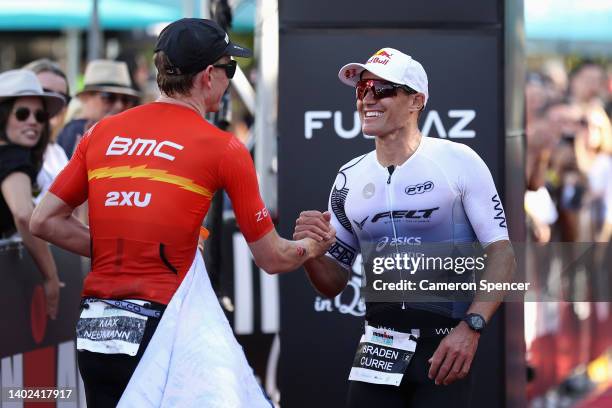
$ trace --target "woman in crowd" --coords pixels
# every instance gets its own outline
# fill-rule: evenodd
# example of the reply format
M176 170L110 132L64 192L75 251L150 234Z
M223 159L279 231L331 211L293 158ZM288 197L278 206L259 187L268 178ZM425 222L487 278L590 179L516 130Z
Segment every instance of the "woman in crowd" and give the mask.
M64 120L66 112L66 108L64 108L50 118L50 139L45 151L44 156L43 164L37 176L37 183L40 189L40 193L35 201L39 202L42 197L58 174L68 164L68 159L62 147L56 143L57 136L64 126ZM66 75L57 64L48 59L38 59L22 67L35 73L42 87L45 92L53 92L63 96L67 104L71 101L68 83Z
M29 224L34 207L33 200L33 189L37 174L42 166L43 156L49 140L49 118L64 108L65 102L62 96L54 93L44 92L34 73L26 70L11 70L0 75L0 238L10 238L16 231L20 234L24 244L44 278L47 312L52 319L56 318L59 299L60 284L55 263L47 243L35 237L30 233Z
M612 234L612 126L605 110L598 106L588 108L586 113L587 131L579 135L576 145L576 155L579 168L588 177L589 187L594 211L590 214L592 220L591 239L600 242L608 242Z

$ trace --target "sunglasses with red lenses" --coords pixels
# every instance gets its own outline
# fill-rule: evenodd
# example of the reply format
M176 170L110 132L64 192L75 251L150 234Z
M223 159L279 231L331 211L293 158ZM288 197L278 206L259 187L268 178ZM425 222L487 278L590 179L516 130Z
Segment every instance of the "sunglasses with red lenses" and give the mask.
M397 89L402 89L409 94L413 94L417 93L416 91L407 86L394 83L382 80L372 79L364 79L357 82L356 89L356 95L358 100L363 100L370 89L375 100L390 97L394 97L397 93Z
M15 116L17 120L21 122L25 121L29 118L32 113L36 121L41 124L47 122L49 119L49 114L45 111L40 109L33 111L26 107L20 107L15 110Z

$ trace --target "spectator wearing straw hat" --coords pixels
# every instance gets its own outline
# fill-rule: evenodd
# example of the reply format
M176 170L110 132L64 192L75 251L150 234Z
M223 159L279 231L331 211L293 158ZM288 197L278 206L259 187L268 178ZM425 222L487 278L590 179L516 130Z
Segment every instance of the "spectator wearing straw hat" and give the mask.
M58 143L64 150L67 156L71 157L77 142L89 127L104 117L119 113L134 106L138 100L139 94L132 86L127 64L122 62L107 60L93 60L87 66L84 77L84 88L76 95L82 103L82 110L81 117L68 122L58 137Z
M34 208L32 193L37 174L42 164L44 152L49 139L49 117L64 109L65 101L61 95L44 91L33 72L25 70L12 70L0 74L0 238L10 238L16 231L20 234L24 244L44 278L47 312L51 318L55 318L57 314L60 284L55 263L48 246L46 242L33 236L30 231L29 224Z

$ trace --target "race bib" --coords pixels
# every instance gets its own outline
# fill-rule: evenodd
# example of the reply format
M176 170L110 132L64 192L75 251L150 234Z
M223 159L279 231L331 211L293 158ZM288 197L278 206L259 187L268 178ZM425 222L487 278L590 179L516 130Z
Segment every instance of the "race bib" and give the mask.
M364 334L361 338L349 376L349 380L380 384L399 386L401 382L406 369L415 351L419 332L413 329L411 333L404 333L391 330L375 328L366 324Z
M83 308L76 327L77 341L77 350L85 350L105 354L126 354L132 356L136 355L143 337L146 323L148 317L113 307L101 301L87 302L89 307ZM142 305L148 302L141 300L129 300L129 302Z

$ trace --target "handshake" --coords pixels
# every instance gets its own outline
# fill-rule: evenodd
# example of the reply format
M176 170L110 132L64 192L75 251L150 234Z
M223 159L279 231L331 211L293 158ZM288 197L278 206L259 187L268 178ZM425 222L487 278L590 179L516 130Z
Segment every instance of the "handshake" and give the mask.
M302 241L309 251L309 258L315 258L324 255L327 250L336 242L336 229L330 224L331 216L329 210L323 213L315 210L302 211L296 221L293 237L294 241Z

